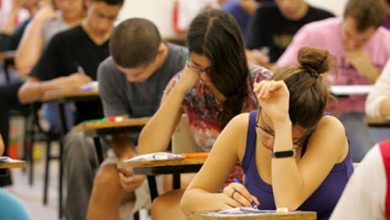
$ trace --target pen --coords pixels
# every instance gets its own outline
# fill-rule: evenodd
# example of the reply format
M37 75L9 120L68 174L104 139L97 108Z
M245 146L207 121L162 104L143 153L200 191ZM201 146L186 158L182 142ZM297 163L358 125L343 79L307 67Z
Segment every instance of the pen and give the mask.
M78 64L77 69L78 73L86 75L86 74L83 68L79 65Z
M252 200L251 199L250 203L252 207L253 208L259 209L258 208L258 207L256 203ZM238 183L240 183L239 178L238 180L235 176L233 179L233 182Z

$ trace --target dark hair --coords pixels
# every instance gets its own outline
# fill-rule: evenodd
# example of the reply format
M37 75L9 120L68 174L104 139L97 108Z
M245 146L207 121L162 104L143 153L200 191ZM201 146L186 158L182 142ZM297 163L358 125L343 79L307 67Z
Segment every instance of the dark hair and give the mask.
M376 28L382 25L386 16L386 12L384 2L381 0L349 0L345 8L344 13L344 18L350 17L354 19L356 23L356 27L357 31L362 32L366 30L371 27L375 27Z
M241 112L244 99L247 95L247 89L246 82L249 72L242 38L239 26L235 19L231 15L224 11L212 9L201 13L196 16L190 25L187 37L187 45L190 53L194 53L206 56L211 62L211 69L208 74L214 86L225 96L224 109L220 116L220 121L224 127L230 119Z
M110 52L116 64L122 67L127 68L132 68L137 67L148 64L154 60L157 54L159 47L161 43L161 36L156 26L151 21L141 18L132 18L124 21L119 24L114 30L112 34L109 47L110 47Z
M270 80L283 80L286 84L290 92L289 109L289 115L291 120L294 125L297 124L303 128L310 129L314 128L322 117L329 98L331 97L327 84L321 75L329 71L333 65L334 59L327 50L315 48L304 47L299 50L298 55L299 66L291 66L280 69L276 71Z
M123 5L124 1L125 0L91 0L94 2L103 2L109 5Z

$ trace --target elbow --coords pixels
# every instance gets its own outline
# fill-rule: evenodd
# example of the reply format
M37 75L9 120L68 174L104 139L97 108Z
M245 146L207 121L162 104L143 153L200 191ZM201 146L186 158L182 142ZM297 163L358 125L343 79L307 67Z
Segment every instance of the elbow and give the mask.
M186 190L181 199L180 204L180 208L187 217L190 213L191 213L188 202L189 201L188 194L187 190Z
M33 101L35 100L33 99L29 96L28 88L25 87L27 87L24 83L21 88L18 91L18 98L20 103L23 104L29 103Z

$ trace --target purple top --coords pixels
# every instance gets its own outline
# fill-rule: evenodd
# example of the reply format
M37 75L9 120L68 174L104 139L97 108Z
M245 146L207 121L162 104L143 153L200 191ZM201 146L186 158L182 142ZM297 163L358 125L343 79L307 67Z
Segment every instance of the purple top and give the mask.
M317 219L328 219L342 193L353 170L351 155L350 150L343 162L336 164L326 178L318 188L297 210L310 211L317 211ZM264 182L259 175L259 174L256 164L255 156L256 146L256 134L255 127L257 111L251 111L250 115L246 149L242 164L244 170L245 178L244 184L251 194L257 197L260 202L259 209L274 210L276 209L273 195L272 186ZM304 149L302 154L304 154L305 147Z

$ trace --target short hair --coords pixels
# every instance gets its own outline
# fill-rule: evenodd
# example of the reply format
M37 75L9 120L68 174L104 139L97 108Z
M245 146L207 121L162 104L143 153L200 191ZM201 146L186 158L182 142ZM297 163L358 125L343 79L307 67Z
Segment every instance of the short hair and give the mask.
M114 30L112 34L109 46L111 54L113 58L115 63L120 66L126 68L131 68L138 67L142 65L146 65L154 60L157 54L159 48L162 41L161 36L155 24L150 21L146 19L140 18L130 18L120 23Z
M316 126L323 115L328 101L332 97L327 84L323 78L322 75L330 70L334 65L334 57L331 56L327 50L316 48L302 47L298 52L298 58L299 65L286 67L278 70L271 76L270 80L283 80L286 84L290 93L289 108L289 113L290 119L293 125L297 125L307 129L312 129Z
M103 2L109 5L123 5L124 1L125 0L91 0L94 2Z
M190 25L187 36L187 45L190 53L195 53L206 56L211 62L211 70L208 74L213 84L226 98L224 102L224 110L220 115L221 126L225 126L230 119L241 112L244 100L247 95L247 87L246 85L249 72L245 52L243 41L239 26L236 20L228 13L220 10L212 9L202 12L195 17Z
M384 2L381 0L349 0L345 8L344 13L344 18L349 17L353 18L356 23L356 27L357 31L362 32L367 30L368 28L373 27L377 28L382 25L386 16L386 12Z

